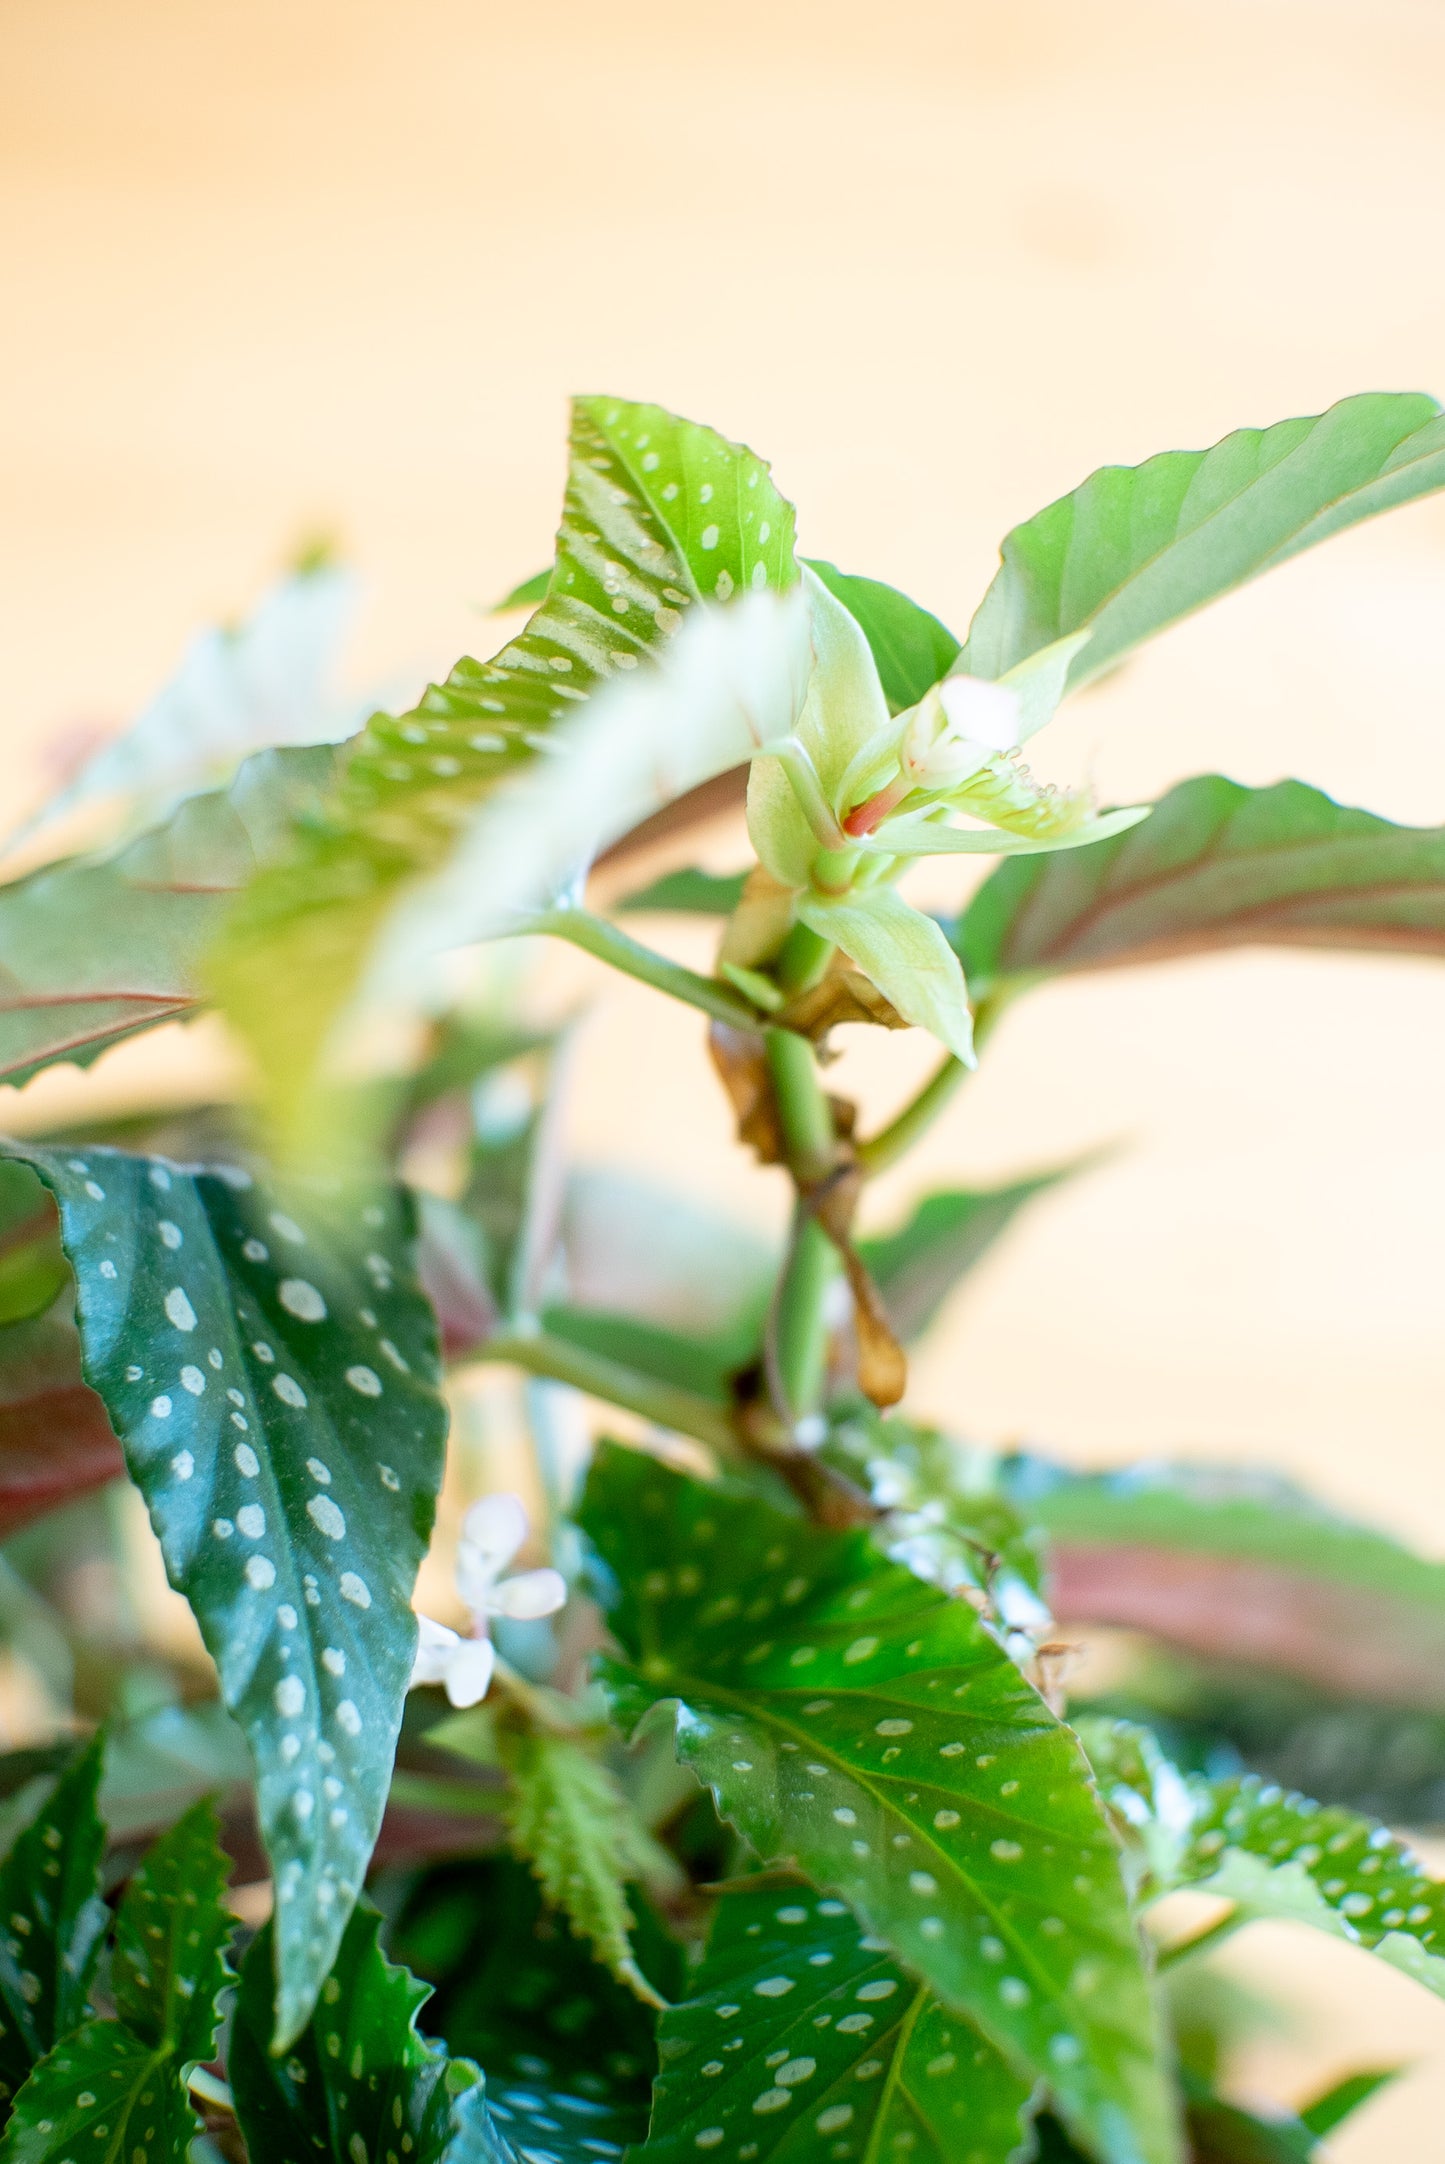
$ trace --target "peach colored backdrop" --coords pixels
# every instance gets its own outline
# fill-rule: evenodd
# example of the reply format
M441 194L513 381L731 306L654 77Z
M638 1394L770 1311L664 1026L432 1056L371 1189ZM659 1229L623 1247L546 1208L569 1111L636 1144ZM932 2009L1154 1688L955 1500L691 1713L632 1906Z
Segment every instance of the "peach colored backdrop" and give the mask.
M353 674L409 689L488 636L474 608L547 559L569 388L652 396L754 442L800 505L805 546L907 586L962 628L1005 527L1106 460L1131 460L1373 387L1445 388L1445 287L1440 278L1445 18L1435 0L899 0L737 0L729 7L407 0L4 0L0 12L0 710L7 809L41 788L46 751L78 727L118 723L160 682L192 627L247 602L294 539L331 527L371 582ZM925 1405L984 1437L1028 1436L1082 1458L1168 1452L1279 1463L1442 1550L1445 973L1424 965L1251 955L1078 983L1039 994L1008 1019L980 1076L906 1176L907 1184L1003 1173L1117 1139L1115 1162L1037 1209L947 1321L917 1375ZM1047 763L1120 801L1211 766L1256 783L1294 772L1396 817L1445 821L1445 505L1434 503L1347 538L1169 636L1057 727ZM619 993L590 1026L575 1135L588 1154L641 1164L766 1218L778 1199L733 1153L689 1021ZM1356 2022L1352 2051L1427 2062L1337 2145L1348 2164L1426 2153L1445 2106L1445 2010L1342 1950L1276 1932L1246 1943L1318 2017L1307 2038L1260 2043L1254 2076L1298 2088ZM115 1096L160 1060L177 1088L219 1054L202 1031L39 1085L45 1104ZM893 1039L849 1053L851 1079L879 1105L901 1094L923 1054Z

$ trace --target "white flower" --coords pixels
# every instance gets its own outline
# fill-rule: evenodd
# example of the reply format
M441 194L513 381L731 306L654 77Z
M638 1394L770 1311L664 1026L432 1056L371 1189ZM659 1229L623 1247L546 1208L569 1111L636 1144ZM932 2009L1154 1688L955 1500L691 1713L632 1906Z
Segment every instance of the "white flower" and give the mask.
M946 791L972 776L992 758L1015 748L1020 740L1022 714L1019 694L1009 686L966 676L954 676L937 685L913 711L903 736L901 765L914 786Z
M462 1709L477 1704L487 1693L495 1665L495 1652L489 1634L489 1619L495 1615L530 1621L556 1612L566 1600L566 1584L559 1572L547 1566L505 1577L501 1575L526 1540L529 1519L521 1500L514 1494L497 1492L472 1505L464 1520L455 1569L458 1589L473 1618L473 1634L467 1638L425 1615L418 1616L419 1638L411 1685L442 1683L452 1706Z

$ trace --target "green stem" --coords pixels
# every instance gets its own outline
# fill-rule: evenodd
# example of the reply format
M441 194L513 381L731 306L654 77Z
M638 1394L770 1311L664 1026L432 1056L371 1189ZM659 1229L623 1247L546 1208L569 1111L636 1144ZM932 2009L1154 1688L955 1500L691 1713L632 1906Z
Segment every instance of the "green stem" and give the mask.
M779 1114L787 1165L800 1189L814 1186L832 1170L836 1159L836 1142L831 1109L820 1082L812 1047L807 1039L787 1029L771 1028L765 1033L766 1052Z
M760 1019L755 1008L726 987L655 952L608 921L579 908L558 908L534 915L515 927L515 936L539 934L561 938L637 980L707 1013L712 1019L742 1029L756 1030Z
M828 1341L827 1300L839 1268L836 1251L819 1224L801 1209L779 1287L772 1320L770 1376L783 1418L791 1425L816 1413L821 1406L827 1365Z
M870 1177L886 1169L907 1152L949 1102L970 1070L955 1056L949 1053L920 1091L889 1124L872 1137L858 1145L857 1158L865 1173Z
M769 1377L781 1416L791 1425L816 1413L822 1401L828 1345L827 1302L839 1268L837 1252L807 1206L807 1197L835 1169L838 1148L831 1108L820 1081L812 1046L806 1038L785 1029L770 1029L766 1035L766 1051L779 1116L785 1157L800 1197L788 1254L775 1296L769 1327Z
M871 1177L888 1168L910 1149L949 1102L971 1070L950 1053L917 1094L884 1129L857 1146L856 1157L866 1176ZM973 1037L976 1052L981 1052L1003 1010L1003 1000L983 997L975 1007Z
M561 1382L678 1433L688 1435L723 1453L732 1452L735 1440L726 1411L720 1405L696 1393L644 1377L623 1364L540 1331L495 1336L482 1342L469 1357L516 1366L530 1374Z

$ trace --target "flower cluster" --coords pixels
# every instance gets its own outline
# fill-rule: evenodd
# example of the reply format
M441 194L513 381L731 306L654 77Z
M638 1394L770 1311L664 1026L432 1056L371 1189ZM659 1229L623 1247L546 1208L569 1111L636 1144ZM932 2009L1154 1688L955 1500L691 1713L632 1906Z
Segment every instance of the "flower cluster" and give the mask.
M558 1611L568 1594L562 1575L549 1566L501 1576L526 1541L529 1518L519 1496L498 1492L475 1503L465 1517L456 1563L457 1588L474 1621L471 1634L466 1637L425 1615L418 1616L419 1638L411 1685L442 1684L453 1707L468 1708L486 1697L497 1658L488 1630L492 1616L532 1621Z

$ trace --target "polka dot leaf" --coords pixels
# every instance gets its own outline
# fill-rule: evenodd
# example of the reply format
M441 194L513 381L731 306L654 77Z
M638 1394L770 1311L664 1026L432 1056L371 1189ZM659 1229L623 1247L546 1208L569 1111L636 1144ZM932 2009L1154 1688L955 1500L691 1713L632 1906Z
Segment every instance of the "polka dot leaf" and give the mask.
M388 1963L378 1944L380 1916L364 1903L353 1912L309 2023L280 2057L271 2052L273 1948L270 1924L257 1936L242 1966L228 2065L237 2118L253 2158L311 2164L379 2164L391 2156L415 2164L440 2164L451 2132L455 2097L476 2083L476 2070L418 2035L415 2018L430 1992L405 1969Z
M1201 1885L1236 1900L1248 1913L1305 1922L1364 1947L1445 1998L1445 1882L1426 1875L1409 1848L1381 1824L1343 1808L1322 1805L1253 1777L1189 1784L1195 1811L1178 1869L1178 1883Z
M494 790L547 749L558 729L598 687L666 647L692 603L794 584L793 515L754 453L658 407L589 396L573 406L569 470L554 569L544 600L523 629L486 663L465 658L408 713L376 716L346 750L340 779L323 815L299 825L291 858L259 877L232 920L212 970L222 1000L255 1052L283 1133L325 1141L324 1121L305 1117L329 1047L391 913L410 884L448 863L462 829Z
M432 1524L445 1436L432 1315L411 1274L408 1224L396 1197L283 1199L239 1166L185 1167L96 1147L77 1154L12 1146L55 1192L76 1292L85 1379L103 1400L159 1536L171 1582L188 1598L217 1667L223 1699L245 1730L256 1766L258 1809L278 1892L278 2025L284 2040L303 2025L333 1956L378 1833L416 1637L409 1597Z
M640 2155L659 2164L712 2159L719 2164L863 2164L906 2158L908 2164L1009 2164L1030 2152L1033 2083L1017 2074L971 2024L946 2009L861 1929L848 1907L793 1876L771 1874L722 1891L704 1960L687 2001L664 2015L658 2032L661 2069L654 2091L652 2132Z
M104 2164L185 2164L201 2126L186 2087L190 2069L213 2056L218 2025L218 1998L228 1975L224 1950L234 1924L221 1903L228 1865L218 1846L216 1816L210 1803L197 1804L151 1848L127 1888L118 1913L110 1982L118 2019L90 2019L64 2036L36 2067L16 2099L3 2144L6 2164L67 2164L81 2155Z
M484 2090L473 2090L460 2098L456 2113L457 2130L444 2164L609 2164L623 2157L630 2134L626 2118L607 2104L562 2091L535 2086L489 2083Z
M765 1863L789 1861L849 1907L953 2011L968 2015L1021 2078L1045 2080L1070 2127L1107 2164L1163 2164L1177 2156L1176 2113L1165 2082L1166 2058L1116 1848L1076 1738L1047 1709L973 1610L880 1556L865 1533L827 1534L745 1492L690 1479L637 1452L605 1444L588 1480L580 1519L605 1568L611 1627L627 1659L603 1667L616 1718L631 1729L658 1703L674 1703L676 1748Z
M0 1864L0 2120L35 2062L83 2019L88 1991L110 1914L100 1896L100 1869L106 1835L95 1804L102 1767L102 1747L97 1740L62 1775L50 1796Z

